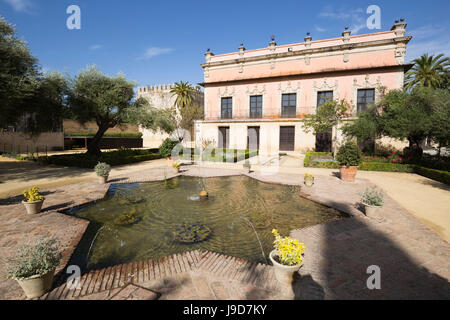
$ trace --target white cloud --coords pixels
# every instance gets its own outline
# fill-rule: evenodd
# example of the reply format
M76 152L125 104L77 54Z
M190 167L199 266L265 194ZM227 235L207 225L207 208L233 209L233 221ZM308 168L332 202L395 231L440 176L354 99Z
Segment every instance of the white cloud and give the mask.
M359 31L360 30L366 27L366 24L359 24L357 25L351 25L353 26L349 29L352 31L352 34L357 34Z
M450 44L449 39L443 40L445 39L435 39L437 40L423 41L418 42L408 45L407 44L406 57L405 62L409 62L416 58L417 58L426 53L434 55L442 53L447 56L450 56Z
M92 45L88 48L92 51L93 51L101 49L103 46L104 45L96 44L94 45Z
M325 32L326 30L326 29L316 25L314 27L317 32Z
M432 24L419 27L410 31L407 30L406 35L410 35L413 37L411 41L407 46L406 55L405 61L409 62L414 59L419 57L425 53L436 55L442 53L447 56L450 56L450 36L448 32L447 27L443 26L431 25Z
M366 28L366 18L364 14L364 10L362 8L346 9L342 8L338 9L335 9L331 6L327 6L317 15L320 17L325 18L342 21L348 23L349 28L352 32L352 34L356 34L362 29Z
M431 36L444 33L446 31L446 27L442 26L432 25L426 25L422 26L407 32L407 34L411 35L415 39L421 39L428 38Z
M30 0L2 0L12 6L15 11L22 12L29 12L31 8L32 10L33 5Z
M146 60L150 59L159 55L168 54L174 51L174 49L170 48L165 48L153 47L149 47L142 56L137 59L140 60Z
M326 6L319 14L320 17L325 17L334 19L339 20L345 20L352 19L356 17L360 17L364 12L362 8L350 9L344 9L342 8L338 10L335 9L331 6Z

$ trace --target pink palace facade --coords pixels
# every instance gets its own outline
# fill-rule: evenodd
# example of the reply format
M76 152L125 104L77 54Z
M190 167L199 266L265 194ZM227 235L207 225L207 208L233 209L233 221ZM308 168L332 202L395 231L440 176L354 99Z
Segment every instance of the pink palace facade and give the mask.
M313 41L309 35L305 37L304 42L278 46L273 39L266 48L246 50L242 44L237 52L215 55L209 51L205 54L206 61L202 66L204 73L204 97L205 119L195 123L195 142L198 147L204 139L213 140L216 147L244 149L259 149L261 155L275 155L281 152L330 151L333 143L331 132L319 134L307 133L301 128L304 115L314 113L319 105L327 99L346 99L353 107L353 116L379 99L382 87L388 90L402 88L405 71L411 66L404 63L407 42L412 38L405 35L406 22L399 21L388 31L352 36L351 31L346 30L337 38ZM332 128L337 131L338 146L343 138L340 128Z

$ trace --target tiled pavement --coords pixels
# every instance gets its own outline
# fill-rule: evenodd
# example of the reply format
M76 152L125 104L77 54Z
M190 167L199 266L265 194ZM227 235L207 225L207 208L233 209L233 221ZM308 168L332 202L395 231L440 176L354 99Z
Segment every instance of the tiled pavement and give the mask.
M242 260L213 253L196 251L162 258L157 261L145 261L93 271L83 276L81 290L68 291L65 285L60 285L44 298L49 299L375 299L450 299L450 245L434 233L389 197L378 217L365 217L358 204L359 193L370 184L367 180L359 179L354 183L346 183L335 177L317 176L314 187L301 189L302 196L349 213L352 218L309 227L301 230L293 230L290 234L306 244L307 248L304 264L291 289L280 287L273 278L272 267L254 264ZM13 198L11 204L0 206L0 255L4 257L10 254L14 247L29 238L48 233L56 235L66 246L64 262L59 269L61 270L86 228L86 221L61 214L55 211L104 197L108 186L92 183L80 183L48 191L44 209L46 213L33 217L24 215L22 205ZM158 168L131 175L117 178L111 183L123 183L159 180L175 176L171 168ZM249 176L267 182L301 185L303 175L253 172ZM217 176L241 174L241 171L186 166L182 174L197 176ZM5 275L0 273L0 299L24 299L23 294L14 280L3 281ZM371 265L379 266L381 271L381 290L369 290L365 284L369 275L366 268ZM58 277L55 283L62 281L62 277Z

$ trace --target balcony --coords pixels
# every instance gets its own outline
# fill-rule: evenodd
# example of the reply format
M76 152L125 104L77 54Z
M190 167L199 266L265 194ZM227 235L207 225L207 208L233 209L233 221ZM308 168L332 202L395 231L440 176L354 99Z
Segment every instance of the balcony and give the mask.
M222 112L221 115L221 119L233 119L232 113L230 112Z

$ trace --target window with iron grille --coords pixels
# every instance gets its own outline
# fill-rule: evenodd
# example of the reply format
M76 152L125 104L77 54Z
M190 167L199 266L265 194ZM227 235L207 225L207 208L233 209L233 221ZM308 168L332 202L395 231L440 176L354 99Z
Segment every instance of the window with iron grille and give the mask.
M262 95L258 95L256 96L250 96L250 112L249 114L250 118L262 118Z
M231 119L232 117L232 97L225 97L221 99L221 118L224 119Z
M358 89L357 94L357 110L358 112L365 111L367 110L369 106L373 104L375 99L375 89Z
M319 109L321 105L323 105L325 102L330 101L333 99L333 91L319 91L317 94L317 109Z
M291 93L289 94L282 94L282 109L281 116L284 117L296 117L296 93Z

